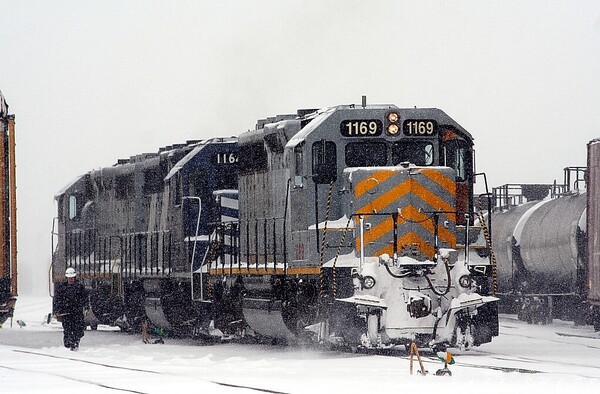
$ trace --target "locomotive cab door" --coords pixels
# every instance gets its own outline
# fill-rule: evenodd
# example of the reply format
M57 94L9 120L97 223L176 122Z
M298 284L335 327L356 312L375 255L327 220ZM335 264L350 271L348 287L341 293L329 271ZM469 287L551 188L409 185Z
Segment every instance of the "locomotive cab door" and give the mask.
M334 142L325 140L324 139L319 141L314 142L312 146L312 177L315 184L328 184L336 181L337 177L337 161L336 146Z

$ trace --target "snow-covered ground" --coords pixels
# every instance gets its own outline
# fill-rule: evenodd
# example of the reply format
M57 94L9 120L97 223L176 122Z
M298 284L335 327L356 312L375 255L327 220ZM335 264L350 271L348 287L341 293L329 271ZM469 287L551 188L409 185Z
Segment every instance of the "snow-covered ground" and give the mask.
M409 373L409 359L408 355L390 356L341 353L311 348L234 344L205 345L193 340L167 338L164 344L144 344L140 335L126 334L101 326L98 331L87 331L77 352L72 352L62 347L62 331L60 323L45 324L44 317L50 310L50 299L21 296L18 301L12 328L8 320L0 331L0 393L25 393L50 392L91 394L100 392L167 393L179 392L226 393L268 392L273 393L352 393L440 392L445 394L481 392L486 393L545 393L598 392L600 385L600 335L588 326L575 326L571 323L558 321L548 326L530 326L509 315L501 316L500 336L491 343L463 353L456 351L451 377L438 377L433 373L443 366L432 354L422 353L429 374L425 376L417 374L418 365L415 360L415 375ZM17 320L25 322L24 328L17 324Z

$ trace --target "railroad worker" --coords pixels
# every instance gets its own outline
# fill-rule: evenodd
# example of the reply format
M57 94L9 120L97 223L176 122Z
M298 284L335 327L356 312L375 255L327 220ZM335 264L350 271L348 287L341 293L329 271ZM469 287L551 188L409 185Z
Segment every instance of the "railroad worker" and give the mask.
M80 340L84 335L85 328L84 317L84 310L88 305L88 297L87 292L83 284L76 280L76 273L74 268L68 268L65 272L66 281L57 284L53 301L53 312L56 317L62 324L64 333L63 338L64 346L72 350L77 350L79 345Z

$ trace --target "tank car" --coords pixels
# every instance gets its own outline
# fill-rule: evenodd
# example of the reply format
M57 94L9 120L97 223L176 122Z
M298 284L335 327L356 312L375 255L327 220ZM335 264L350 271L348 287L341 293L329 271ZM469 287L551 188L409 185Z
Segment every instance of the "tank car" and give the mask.
M205 297L214 304L215 327L227 334L249 333L283 342L312 341L345 347L374 349L414 343L436 347L477 345L491 341L498 333L496 298L492 296L492 269L486 242L481 243L484 222L477 219L473 194L474 171L473 138L465 129L439 109L405 109L392 105L369 105L363 100L362 105L344 105L318 110L300 110L296 113L259 120L255 129L239 136L239 196L229 199L229 209L238 210L238 218L222 223L212 239L203 285Z
M528 201L520 205L518 203L506 204L506 195L507 185L494 189L494 195L504 201L493 213L492 237L496 252L500 290L503 300L502 304L508 307L507 311L516 312L521 319L531 322L547 323L554 317L582 321L585 307L583 290L586 261L585 235L586 229L586 204L587 198L583 173L585 169L578 167L565 168L565 182L561 185L552 184L542 185L513 185L516 190L524 191L525 199L521 198L518 202Z
M54 225L52 275L53 282L63 280L66 267L74 267L90 292L90 310L87 317L88 324L94 327L100 324L117 324L125 328L138 328L146 322L171 332L188 334L198 332L210 314L210 307L198 301L194 284L201 275L200 268L207 254L211 229L216 219L213 191L237 189L237 138L216 138L203 141L192 141L163 148L156 153L138 155L118 161L115 165L86 173L69 184L55 196L59 213Z
M16 200L15 120L15 115L8 113L8 104L0 91L0 224L0 270L0 325L5 322L7 318L12 317L18 293L17 284L17 244L16 233L17 229Z

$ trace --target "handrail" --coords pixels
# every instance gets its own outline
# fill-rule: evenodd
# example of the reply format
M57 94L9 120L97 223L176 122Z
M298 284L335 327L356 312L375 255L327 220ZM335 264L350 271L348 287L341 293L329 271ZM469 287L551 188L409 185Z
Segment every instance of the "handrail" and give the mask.
M191 299L194 300L194 271L193 269L195 258L197 242L199 227L201 212L201 201L200 197L194 196L183 196L182 199L198 200L198 211L195 236L193 248L192 257L190 265L191 289ZM202 265L200 268L200 301L204 301L203 292L203 280Z

